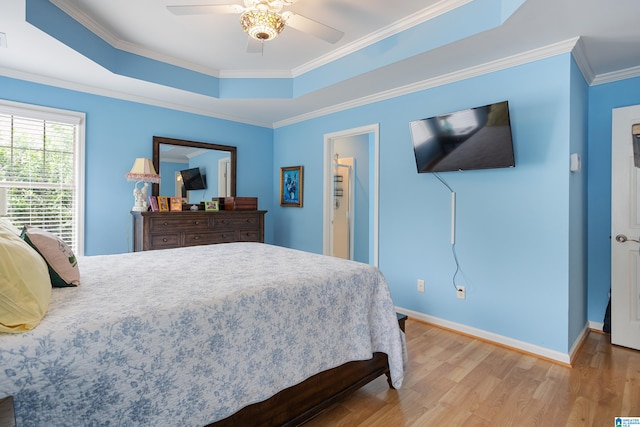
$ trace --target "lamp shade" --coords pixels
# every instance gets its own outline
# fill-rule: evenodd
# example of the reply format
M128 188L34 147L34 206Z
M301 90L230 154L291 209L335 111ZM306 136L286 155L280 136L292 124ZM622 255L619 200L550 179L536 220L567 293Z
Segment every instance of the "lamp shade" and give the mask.
M160 183L160 175L156 173L155 169L151 160L147 158L136 158L133 166L130 172L125 175L128 181L140 181L156 183Z

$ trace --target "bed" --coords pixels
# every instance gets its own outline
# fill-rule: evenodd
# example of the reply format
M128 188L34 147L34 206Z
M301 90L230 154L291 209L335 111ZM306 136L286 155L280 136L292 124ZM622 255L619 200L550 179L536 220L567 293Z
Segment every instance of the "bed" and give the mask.
M385 373L395 388L402 386L407 350L385 279L378 269L369 265L260 243L232 243L80 258L81 285L76 288L53 289L48 312L36 328L23 334L0 334L0 397L13 396L17 426L101 425L203 426L208 425L297 425L310 417L340 396Z

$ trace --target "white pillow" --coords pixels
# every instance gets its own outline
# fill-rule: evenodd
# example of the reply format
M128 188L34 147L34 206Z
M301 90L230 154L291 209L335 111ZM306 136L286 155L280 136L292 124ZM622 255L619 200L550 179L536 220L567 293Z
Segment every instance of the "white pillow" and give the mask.
M76 258L70 246L60 238L53 234L45 230L27 225L23 229L22 234L22 238L42 256L48 265L52 286L57 287L62 287L77 286L80 282L80 275Z

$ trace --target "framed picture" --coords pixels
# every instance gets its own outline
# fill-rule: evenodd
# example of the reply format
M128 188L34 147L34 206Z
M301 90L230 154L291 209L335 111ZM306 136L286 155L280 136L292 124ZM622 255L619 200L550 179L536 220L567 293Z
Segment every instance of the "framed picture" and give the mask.
M153 196L148 196L149 200L149 204L152 212L156 212L159 210L158 205L157 197L152 195Z
M182 211L182 197L170 197L170 210L173 211Z
M280 167L280 206L297 207L302 207L303 185L303 166L296 166L292 167Z
M169 211L169 207L168 198L167 196L157 196L158 202L158 207L160 212L167 212Z
M205 204L205 211L219 211L219 201L217 200L213 200L211 201L206 201Z

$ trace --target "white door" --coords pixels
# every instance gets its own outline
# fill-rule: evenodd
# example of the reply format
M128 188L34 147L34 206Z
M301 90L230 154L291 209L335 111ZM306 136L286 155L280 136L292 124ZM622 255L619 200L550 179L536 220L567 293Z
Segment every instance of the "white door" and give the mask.
M331 255L337 257L345 259L353 259L353 227L354 223L353 200L354 195L352 190L353 186L354 158L340 158L334 164L334 200L332 224L332 228Z
M611 335L612 343L640 350L640 242L640 200L638 196L640 189L640 168L634 166L634 155L633 144L640 143L640 135L637 142L632 133L633 125L640 124L640 106L613 109L612 128L612 190L611 213L612 217L611 262Z

